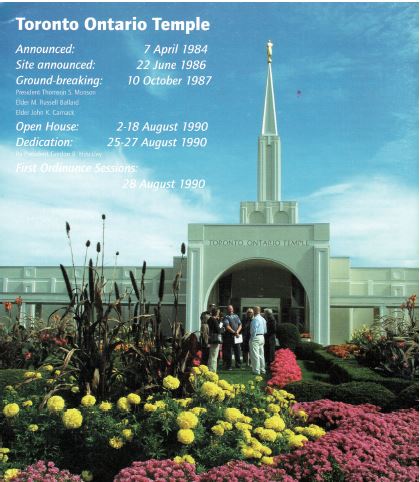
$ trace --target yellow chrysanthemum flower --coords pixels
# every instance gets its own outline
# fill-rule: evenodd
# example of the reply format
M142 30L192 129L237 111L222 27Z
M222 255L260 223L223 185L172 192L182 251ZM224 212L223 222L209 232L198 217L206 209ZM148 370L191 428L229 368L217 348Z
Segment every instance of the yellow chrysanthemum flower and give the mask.
M55 412L55 413L59 412L63 410L65 406L65 402L63 398L60 396L55 395L55 396L50 397L47 402L47 407L50 412Z
M175 390L179 388L180 384L180 383L179 379L170 375L167 375L163 380L163 384L164 388L171 390Z
M271 417L267 418L264 422L265 428L270 429L272 429L278 432L279 432L285 429L286 425L283 419L278 415L274 415Z
M181 443L187 445L192 444L195 438L194 432L190 429L179 429L177 433L177 440Z
M182 411L184 412L180 412L176 419L178 424L179 428L184 429L191 429L195 428L198 424L198 419L196 415L192 412L190 411Z
M41 368L47 371L50 372L52 372L54 369L55 368L51 365L49 364L44 366Z
M38 425L34 424L30 424L28 427L28 431L33 432L35 432L39 430L39 429Z
M277 432L272 429L263 429L263 430L260 434L261 441L262 440L270 442L274 442L277 438Z
M14 478L18 476L20 472L20 470L15 468L10 468L12 469L7 469L4 473L4 481L7 482Z
M123 447L124 443L124 441L119 437L112 437L108 442L111 447L115 449L119 449Z
M135 393L131 393L127 395L127 399L130 404L135 405L139 405L141 401L141 397L137 394Z
M130 405L126 397L120 397L117 402L117 406L120 411L127 412L130 410Z
M62 417L62 419L64 426L68 429L77 429L81 427L83 422L83 417L81 413L78 409L72 408L74 409L67 409L64 413Z
M174 457L173 461L178 464L184 463L195 464L195 459L191 456L187 454L183 456L178 456Z
M16 403L8 403L3 409L3 413L5 417L10 418L14 417L15 416L19 413L19 405Z
M202 372L201 371L199 367L193 367L191 371L193 374L198 375Z
M296 412L296 414L301 420L306 421L307 421L308 417L307 413L303 410L300 410Z
M218 394L222 390L219 386L214 383L210 381L205 381L201 387L201 393L205 396L212 398L217 398Z
M144 408L145 411L148 412L153 412L157 410L157 408L155 404L149 403L145 403Z
M92 395L88 394L81 398L81 405L88 407L94 406L96 402L96 398Z
M131 441L133 438L133 431L130 429L123 429L122 432L123 437L128 441Z
M306 441L307 443L308 439L308 438L303 435L299 434L300 435L294 435L289 437L288 440L289 446L294 448L298 448L303 446Z
M273 465L274 463L274 457L264 456L261 458L261 462L266 465Z
M279 413L280 411L281 410L279 405L271 403L267 406L267 410L272 413Z
M78 386L74 386L71 388L71 392L77 394L75 393L79 393L80 389Z
M100 403L99 408L101 411L106 412L110 411L112 408L112 403L105 401L104 401Z
M232 407L230 408L226 408L224 411L224 416L226 420L232 423L239 422L243 420L244 416L239 409L235 408L236 407Z
M92 472L88 470L85 470L81 472L81 477L84 482L91 482L93 480L93 476Z
M30 407L34 404L33 403L31 400L27 400L22 403L22 407Z
M199 367L201 371L201 373L203 373L204 374L209 372L209 370L208 366L204 365L200 365L200 367Z
M219 381L219 376L215 373L211 371L207 371L209 372L204 373L204 377L208 380L213 382L216 383Z
M203 407L195 407L190 410L193 413L198 416L207 412L207 409Z
M211 426L211 430L215 435L219 436L223 436L225 431L222 425L218 424L217 424L212 427Z
M241 450L242 454L245 458L253 458L254 456L254 450L253 448L248 446L244 446Z

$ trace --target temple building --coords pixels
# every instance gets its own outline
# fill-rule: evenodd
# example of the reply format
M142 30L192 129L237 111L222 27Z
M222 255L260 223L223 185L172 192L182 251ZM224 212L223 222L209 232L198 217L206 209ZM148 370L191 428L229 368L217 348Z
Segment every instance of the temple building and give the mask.
M309 333L312 340L324 345L348 341L354 329L372 322L374 318L390 314L399 307L406 297L418 292L418 268L353 268L348 257L330 257L330 226L327 219L325 223L303 224L299 223L297 202L283 200L281 194L281 143L277 123L272 67L271 44L268 44L267 75L261 133L258 140L257 183L258 200L240 202L240 224L188 224L188 256L181 268L182 274L179 299L180 319L185 319L186 331L199 331L200 314L210 302L222 307L232 304L237 313L244 313L249 306L259 305L264 308L271 308L280 322L290 322L296 324L301 332ZM13 301L16 296L22 296L26 313L33 317L46 317L54 310L67 304L68 298L59 267L26 267L0 267L0 301ZM181 265L181 257L175 257L172 267L165 267L166 283L163 302L164 318L171 319L173 307L172 282ZM105 277L118 283L121 292L132 292L129 273L131 269L140 279L141 267L104 268ZM146 298L152 305L157 303L160 267L148 267L146 274ZM75 270L76 279L82 280L83 268L78 266Z

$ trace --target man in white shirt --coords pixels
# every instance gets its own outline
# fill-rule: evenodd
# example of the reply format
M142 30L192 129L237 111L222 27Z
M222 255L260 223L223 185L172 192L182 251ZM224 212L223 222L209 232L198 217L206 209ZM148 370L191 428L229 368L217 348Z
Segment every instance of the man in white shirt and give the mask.
M256 375L265 374L264 343L265 339L264 335L267 333L266 320L261 315L261 308L257 306L254 309L254 317L251 322L250 329L250 353L252 372Z

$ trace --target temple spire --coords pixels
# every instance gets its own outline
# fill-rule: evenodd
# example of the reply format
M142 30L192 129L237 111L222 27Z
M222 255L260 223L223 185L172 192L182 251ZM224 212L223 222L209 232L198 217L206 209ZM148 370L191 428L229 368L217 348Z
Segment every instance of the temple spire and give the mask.
M276 114L274 93L272 75L272 70L271 66L272 60L272 49L273 45L270 39L267 44L267 54L268 72L267 77L265 97L262 130L262 135L278 135L277 131L277 127Z
M274 92L271 66L272 62L272 49L273 45L270 40L267 44L267 56L268 70L265 95L262 131L259 137L258 150L258 201L281 201L280 187L281 177L281 149L280 140L277 130L277 125Z

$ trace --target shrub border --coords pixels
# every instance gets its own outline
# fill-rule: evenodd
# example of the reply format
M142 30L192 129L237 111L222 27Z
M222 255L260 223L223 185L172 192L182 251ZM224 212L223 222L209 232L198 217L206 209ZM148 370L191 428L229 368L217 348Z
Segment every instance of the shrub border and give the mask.
M409 386L415 381L392 377L387 377L380 374L367 367L361 365L354 359L341 359L322 350L315 350L313 356L313 360L329 373L331 382L335 384L353 382L372 382L381 384L396 394Z

